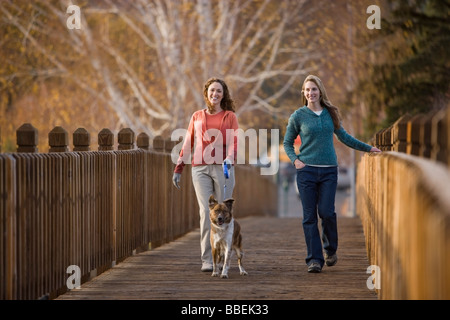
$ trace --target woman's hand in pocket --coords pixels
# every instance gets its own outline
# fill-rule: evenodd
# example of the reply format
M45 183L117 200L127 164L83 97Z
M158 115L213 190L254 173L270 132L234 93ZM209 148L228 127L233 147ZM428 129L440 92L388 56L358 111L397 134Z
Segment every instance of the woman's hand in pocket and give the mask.
M295 167L297 170L302 169L306 166L303 162L297 159L294 162Z

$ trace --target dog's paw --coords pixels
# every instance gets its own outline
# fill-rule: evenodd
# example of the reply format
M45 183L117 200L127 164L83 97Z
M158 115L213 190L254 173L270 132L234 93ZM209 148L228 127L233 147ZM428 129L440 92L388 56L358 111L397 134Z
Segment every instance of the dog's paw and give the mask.
M245 276L249 274L245 271L241 271L240 274L241 276Z
M218 277L219 275L219 273L218 272L214 272L210 275L213 277Z
M228 277L228 275L226 274L221 274L221 276L220 277L224 279L227 279Z

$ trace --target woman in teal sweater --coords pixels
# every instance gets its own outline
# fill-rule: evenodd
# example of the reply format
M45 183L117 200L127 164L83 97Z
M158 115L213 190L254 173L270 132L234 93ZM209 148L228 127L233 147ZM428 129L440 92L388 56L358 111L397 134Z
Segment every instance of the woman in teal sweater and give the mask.
M302 101L304 106L298 109L290 116L283 144L287 155L297 169L297 184L303 207L303 227L307 248L306 263L308 267L308 272L321 272L324 263L331 267L337 263L337 257L336 253L338 242L337 224L335 209L335 197L337 185L337 169L338 163L333 141L333 133L343 143L349 147L364 152L380 152L380 150L362 142L349 135L342 126L338 108L332 105L327 96L326 91L320 79L313 75L309 75L305 80L302 87ZM299 134L301 139L301 145L298 156L294 150L294 141ZM322 220L322 241L319 234L317 213ZM323 249L326 253L324 258Z

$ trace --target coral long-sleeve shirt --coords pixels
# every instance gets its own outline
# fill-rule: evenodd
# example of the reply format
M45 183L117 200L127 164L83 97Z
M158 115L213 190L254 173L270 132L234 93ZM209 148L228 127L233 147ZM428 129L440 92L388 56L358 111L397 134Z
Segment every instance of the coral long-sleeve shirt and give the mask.
M234 112L230 111L223 111L214 115L210 115L206 113L206 109L195 112L191 117L186 135L184 139L182 148L174 172L177 173L182 173L183 169L186 164L191 164L194 166L212 164L222 164L225 159L229 159L234 164L237 157L237 133L234 131L238 129L238 121Z

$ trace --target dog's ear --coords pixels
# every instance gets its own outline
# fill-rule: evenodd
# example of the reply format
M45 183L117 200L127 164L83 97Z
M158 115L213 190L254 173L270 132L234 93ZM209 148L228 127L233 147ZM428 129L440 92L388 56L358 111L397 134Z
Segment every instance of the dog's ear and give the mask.
M231 213L232 210L234 201L236 201L232 198L230 198L226 200L225 199L224 203L228 208Z
M211 195L209 199L209 208L212 209L218 204L217 200L215 199L213 195Z

